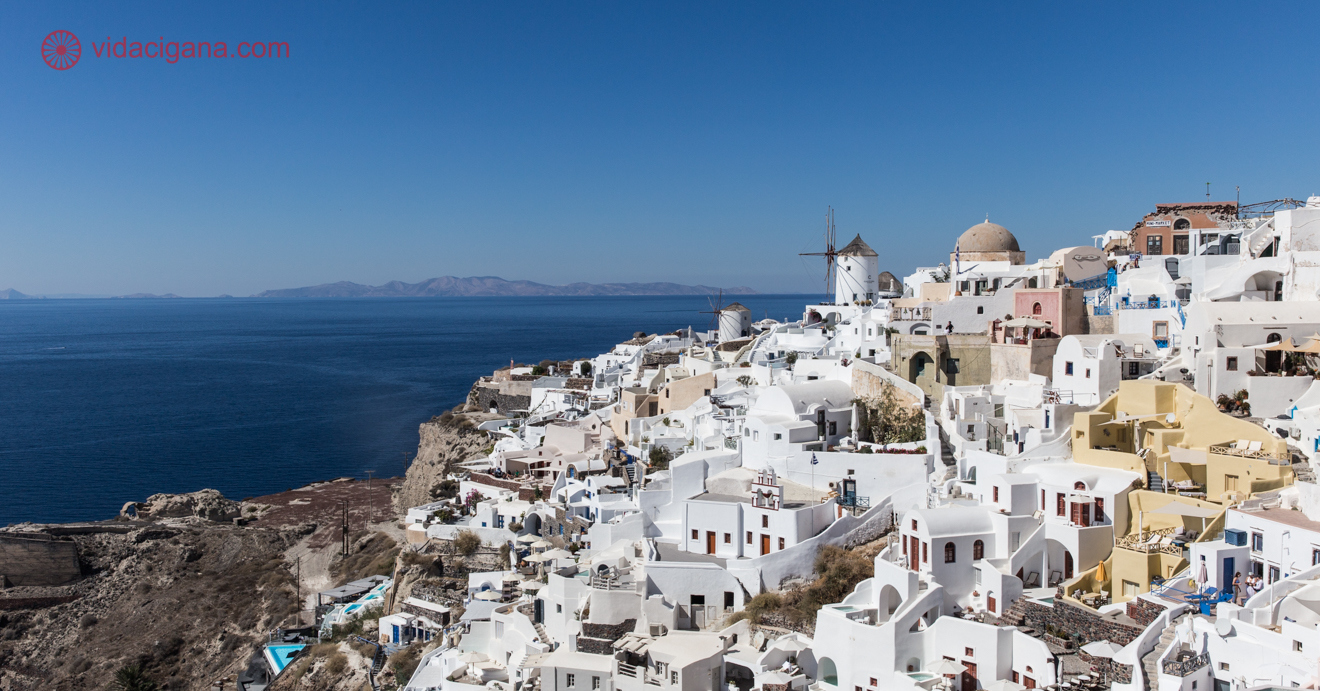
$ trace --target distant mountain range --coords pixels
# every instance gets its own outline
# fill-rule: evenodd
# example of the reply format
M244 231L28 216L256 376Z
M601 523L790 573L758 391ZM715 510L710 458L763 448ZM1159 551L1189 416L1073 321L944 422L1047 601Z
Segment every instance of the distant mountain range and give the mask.
M137 293L133 294L117 296L112 299L155 299L178 298L181 297L173 293L161 294L161 295L146 293Z
M553 286L524 280L512 281L490 276L461 278L446 276L411 284L398 281L389 282L379 286L370 286L346 281L307 287L264 291L252 297L296 297L319 298L368 297L443 297L466 296L631 296L654 295L708 295L722 290L728 294L757 294L755 290L745 286L721 288L700 285L692 286L665 282L649 283L618 283L594 284L579 282L561 286Z
M9 289L0 290L0 299L16 300L17 299L32 299L33 296L29 296L11 288Z

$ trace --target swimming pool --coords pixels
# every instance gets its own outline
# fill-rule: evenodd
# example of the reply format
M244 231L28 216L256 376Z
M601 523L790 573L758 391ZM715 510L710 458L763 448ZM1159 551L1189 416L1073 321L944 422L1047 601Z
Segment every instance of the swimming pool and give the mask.
M292 660L294 656L306 646L303 644L288 644L286 645L270 645L266 646L265 651L266 658L276 675L280 674Z

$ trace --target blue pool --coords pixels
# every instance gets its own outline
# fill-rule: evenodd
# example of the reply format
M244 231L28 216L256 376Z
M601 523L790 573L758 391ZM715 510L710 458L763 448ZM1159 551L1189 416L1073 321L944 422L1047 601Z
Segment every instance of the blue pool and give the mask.
M288 644L286 645L268 645L265 649L265 653L268 663L270 664L276 675L282 672L297 653L307 646L300 644Z

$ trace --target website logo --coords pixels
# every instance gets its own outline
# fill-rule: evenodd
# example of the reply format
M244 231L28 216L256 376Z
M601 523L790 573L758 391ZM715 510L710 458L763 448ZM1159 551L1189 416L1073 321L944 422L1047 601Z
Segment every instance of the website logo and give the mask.
M81 54L81 45L79 39L70 31L58 30L49 34L43 41L41 49L43 60L52 68L58 70L67 70L77 63Z

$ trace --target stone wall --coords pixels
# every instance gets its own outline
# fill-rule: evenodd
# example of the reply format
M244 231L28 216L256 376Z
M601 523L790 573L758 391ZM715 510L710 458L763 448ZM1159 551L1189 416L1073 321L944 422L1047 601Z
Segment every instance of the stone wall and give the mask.
M76 543L69 540L60 540L46 534L0 535L0 579L14 586L56 586L74 583L80 579L81 573Z
M42 609L75 601L82 597L79 595L67 595L63 596L32 597L24 598L0 598L0 611L23 609Z
M661 353L648 352L643 355L643 367L650 367L671 365L680 363L680 353L675 352L671 353L667 352Z
M1063 601L1061 596L1057 594L1052 607L1035 602L1025 602L1023 624L1042 632L1052 631L1056 633L1080 637L1082 644L1102 640L1106 640L1121 645L1126 645L1136 638L1143 630L1144 626L1135 626L1115 621L1090 610Z
M512 386L475 386L468 402L477 405L483 412L495 408L499 413L508 415L517 410L526 410L530 408L531 400L530 394L515 393L504 390L516 388Z
M613 643L635 629L636 619L628 619L614 625L583 622L582 627L582 632L577 639L577 651L594 654L613 655Z
M1127 602L1126 611L1127 616L1141 624L1143 627L1148 626L1166 610L1166 607L1140 598L1136 598Z
M568 517L562 508L554 508L553 516L542 513L541 536L559 547L563 547L569 542L574 541L579 533L588 529L592 525L587 521L579 517ZM560 526L563 526L563 534L560 533Z
M1085 318L1084 333L1091 334L1110 334L1115 333L1114 317L1111 315L1094 315L1088 314Z

